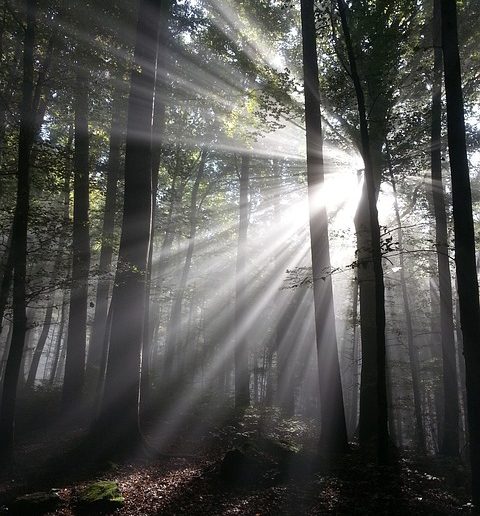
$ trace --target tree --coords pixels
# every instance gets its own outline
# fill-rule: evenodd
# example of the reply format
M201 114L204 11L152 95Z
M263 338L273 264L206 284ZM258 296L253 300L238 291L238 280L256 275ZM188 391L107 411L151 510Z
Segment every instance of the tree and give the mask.
M434 60L431 115L431 162L432 196L435 224L435 241L438 269L438 285L440 309L440 327L442 352L444 407L443 422L443 437L440 447L441 453L447 456L458 456L459 444L459 434L458 427L459 411L453 314L453 305L448 238L447 218L445 202L445 195L442 177L441 141L442 89L442 53L440 33L441 29L440 8L440 0L434 0L433 31Z
M249 216L249 190L250 158L249 154L243 154L241 158L240 173L239 177L240 183L239 211L238 242L236 264L235 305L235 317L236 335L234 356L235 374L235 407L244 408L250 403L250 391L249 387L250 377L248 361L249 353L246 319L247 309L247 276L248 272L247 263L247 236Z
M117 85L113 94L112 118L110 131L107 182L101 241L102 243L99 262L99 277L96 294L95 311L89 346L87 368L96 376L101 372L99 371L105 336L109 294L111 281L109 276L111 272L113 255L115 220L117 201L117 190L119 175L122 135L121 115L122 111L122 86Z
M13 452L14 436L14 426L17 386L19 377L27 327L26 306L27 239L28 235L28 219L30 203L30 154L34 136L34 115L32 106L33 94L34 54L36 14L37 7L36 0L26 0L25 4L26 16L26 25L23 54L23 73L21 111L18 153L17 194L12 234L12 247L14 267L13 282L13 327L10 347L5 372L0 411L0 455L5 460L10 459Z
M447 129L452 187L452 196L455 242L455 261L465 362L470 458L472 477L472 495L475 506L480 504L480 330L480 316L478 282L476 266L475 243L472 209L472 200L466 144L464 110L457 28L457 13L455 0L441 0L441 25L447 117Z
M72 407L81 405L85 371L87 330L88 281L90 260L89 213L89 144L88 121L88 98L89 76L84 55L85 51L80 44L77 50L77 56L75 75L75 107L73 172L74 179L73 183L74 199L73 212L72 287L69 312L64 384L63 386L62 401L64 412L70 411Z
M140 0L139 5L134 60L135 64L131 73L127 120L124 203L119 254L112 297L112 314L107 366L105 374L104 390L98 427L100 431L108 429L109 446L113 446L112 451L121 440L126 444L126 439L139 438L138 416L139 412L140 364L146 305L145 293L148 252L150 241L152 171L151 166L151 128L155 74L155 66L159 18L159 2L155 0Z
M315 317L316 339L321 407L322 447L325 452L340 451L347 447L347 436L335 325L328 230L328 219L322 190L324 185L324 171L320 106L317 51L313 0L301 0L303 55L306 137L307 165L307 175L310 221L310 232Z
M388 461L388 424L385 353L385 302L380 229L378 219L378 212L376 204L377 194L370 144L370 137L363 89L358 71L347 18L348 9L345 0L338 0L337 4L346 46L351 76L355 91L358 108L362 156L364 163L364 202L357 212L357 220L362 220L361 232L368 234L369 246L367 252L370 257L373 268L374 297L368 302L373 304L372 311L374 315L374 339L373 343L364 338L362 330L362 359L359 436L362 444L375 443L379 462ZM369 265L361 262L359 253L359 270ZM374 343L375 348L367 352L366 348L371 347ZM362 311L362 291L359 297ZM365 221L365 211L368 216Z

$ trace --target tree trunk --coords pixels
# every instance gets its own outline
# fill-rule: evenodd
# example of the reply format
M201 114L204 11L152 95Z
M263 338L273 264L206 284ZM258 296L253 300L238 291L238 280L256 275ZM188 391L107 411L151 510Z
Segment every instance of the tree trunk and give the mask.
M72 287L70 301L64 382L62 396L62 405L64 413L81 406L85 371L87 326L88 279L90 259L89 218L89 145L88 122L88 98L89 76L85 63L85 57L80 49L77 61L75 92L75 118L74 139L75 143L73 160L74 174L74 188L72 259Z
M14 255L12 247L12 239L13 227L8 238L6 253L6 258L5 263L3 269L3 273L2 280L0 284L0 335L3 327L3 322L5 311L7 304L13 275L14 261Z
M65 323L66 291L64 291L60 312L59 321L59 327L58 332L56 338L54 350L54 355L50 371L49 380L49 386L53 387L58 367L61 349Z
M111 304L112 315L109 348L103 397L98 427L100 436L113 452L120 442L137 442L140 437L138 421L140 385L140 366L146 306L145 292L147 265L150 237L152 186L151 151L151 129L155 75L154 75L159 17L159 2L152 0L140 0L139 6L134 61L135 65L132 71L128 107L125 167L125 183L123 217L118 262ZM106 440L105 430L108 430L108 444Z
M314 10L314 0L301 0L305 109L307 166L308 197L309 201L310 229L316 338L320 396L322 448L326 451L333 452L345 449L347 445L347 436L337 343L329 246L328 225L328 218L323 197L324 175L323 149L319 91L318 64Z
M204 175L207 156L207 151L203 149L194 184L192 188L189 215L190 232L186 256L179 284L176 291L172 304L166 339L166 352L170 359L166 369L170 371L171 377L174 381L180 380L176 377L179 370L174 360L175 354L179 353L181 342L184 337L182 325L182 307L191 266L194 250L197 227L198 207L198 198L199 188Z
M29 371L26 382L25 387L30 390L34 389L37 372L40 361L41 356L43 352L49 333L51 325L54 305L54 300L53 298L48 306L46 311L41 334L38 341L34 351L32 361L30 365Z
M166 108L163 93L164 68L168 49L168 23L171 0L162 0L160 7L160 19L158 32L155 74L152 138L152 203L150 233L150 244L147 263L146 302L148 308L145 312L145 323L142 353L142 383L141 387L142 399L147 402L150 391L150 362L155 324L153 322L155 318L153 311L156 307L151 301L151 295L153 264L153 257L155 237L155 221L156 215L159 172L163 145L162 140L164 135Z
M236 267L235 306L235 324L236 332L234 356L235 386L235 406L240 409L248 407L250 401L250 390L249 354L246 323L247 301L247 248L247 234L249 218L249 191L250 155L244 154L241 159L240 178L239 221Z
M27 327L26 306L26 282L28 219L30 200L30 153L33 142L34 128L34 118L32 108L34 60L34 46L36 15L36 0L26 0L26 16L27 20L24 43L22 96L18 156L17 196L12 233L12 247L14 267L13 288L13 325L12 336L4 378L0 412L0 456L7 462L11 459L14 441L14 425L17 387Z
M452 184L452 195L455 241L455 257L462 332L465 358L467 401L473 504L480 505L480 318L478 281L476 267L474 228L472 210L472 203L466 143L463 98L458 44L456 0L441 0L442 38L447 115L448 142Z
M101 243L102 241L99 263L99 276L96 295L95 311L89 346L87 368L92 377L94 383L99 373L103 346L108 308L108 302L111 280L110 276L112 265L115 217L117 202L116 202L121 150L122 130L121 124L122 92L121 86L117 86L113 94L112 117L110 133L107 181Z
M426 451L426 447L424 427L422 415L420 371L418 355L414 340L412 317L405 273L405 259L403 247L403 231L402 224L398 202L398 198L396 184L388 142L386 146L390 179L393 191L394 201L394 209L397 226L397 238L400 251L399 265L400 267L400 281L404 311L407 337L407 345L412 382L415 423L415 441L416 447L423 455Z
M353 283L353 296L352 319L353 330L352 343L352 367L353 371L352 375L351 396L351 402L349 422L348 426L350 435L353 436L357 434L358 428L358 419L360 379L359 369L360 357L360 345L357 320L358 320L358 306L359 288L357 278L354 278Z
M456 356L453 317L453 304L448 245L447 217L445 203L444 189L442 179L441 148L441 106L442 56L440 32L441 27L440 10L440 0L434 0L434 62L432 96L431 158L432 195L435 220L438 273L440 312L440 324L443 370L443 394L444 404L443 427L443 438L440 444L440 452L447 456L457 456L459 451L459 407L456 365Z
M372 444L376 445L378 458L382 464L388 461L388 420L386 380L385 308L380 229L376 201L377 186L375 182L374 171L364 94L357 68L347 17L347 6L345 0L337 0L347 51L351 75L354 86L358 107L362 155L365 167L364 176L364 193L356 217L356 225L363 234L367 235L370 242L368 247L373 273L370 284L374 294L366 299L366 291L361 288L360 295L362 346L362 361L359 432L360 442L364 447ZM365 328L364 309L371 302L370 313L374 314L373 321L370 321L370 332L373 339L369 339ZM363 267L368 267L369 263L360 263L360 251L358 258L359 279Z

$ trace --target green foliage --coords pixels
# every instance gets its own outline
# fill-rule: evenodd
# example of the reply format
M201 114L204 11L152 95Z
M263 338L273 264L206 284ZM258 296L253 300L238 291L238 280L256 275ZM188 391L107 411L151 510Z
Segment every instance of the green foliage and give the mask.
M124 502L124 499L117 483L113 481L107 481L97 481L90 484L80 491L77 497L78 504L81 506L97 507L101 507L113 509L122 506Z

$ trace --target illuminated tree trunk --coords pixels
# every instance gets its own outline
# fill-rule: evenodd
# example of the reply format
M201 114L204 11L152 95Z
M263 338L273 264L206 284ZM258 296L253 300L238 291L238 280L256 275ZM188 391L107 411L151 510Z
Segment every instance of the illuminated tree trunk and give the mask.
M388 166L389 170L394 199L394 209L397 226L397 238L400 251L399 265L400 267L400 281L405 319L406 332L407 336L407 346L412 382L413 399L414 403L415 429L415 442L417 449L423 453L426 451L425 442L425 435L422 415L421 396L420 369L418 355L414 340L412 316L405 273L405 262L403 246L403 231L402 224L398 202L398 198L395 178L391 161L391 157L388 142L387 145Z
M139 6L134 61L136 65L132 68L128 109L125 166L125 183L122 227L117 268L111 303L112 316L108 355L100 417L98 423L99 435L108 451L115 451L119 443L135 442L140 437L138 423L139 407L141 356L146 306L145 288L150 234L152 189L151 148L151 130L155 74L156 45L159 19L159 2L154 0L140 0Z
M72 253L72 287L70 301L64 382L62 396L62 405L64 413L81 406L85 372L87 325L88 280L90 261L89 215L89 145L88 122L88 99L89 77L82 49L77 54L75 85L75 101L74 154L73 158L74 178L73 190L74 194L73 218Z
M59 321L59 327L58 332L56 338L54 349L54 355L50 371L49 380L49 384L51 388L54 384L55 379L57 372L62 346L62 342L64 333L64 329L65 325L67 297L66 291L64 291L60 312Z
M434 62L432 96L431 156L432 194L434 213L435 217L436 241L440 311L440 326L443 368L443 396L444 402L443 425L443 436L440 446L440 452L447 456L457 456L459 451L459 433L458 429L459 415L459 407L456 364L456 356L453 317L453 304L449 257L447 220L444 189L442 179L441 146L441 106L442 56L440 32L440 0L434 0Z
M189 217L190 231L186 256L179 283L172 304L166 339L166 347L169 351L171 358L180 353L180 348L183 340L185 339L184 328L182 328L182 307L193 257L197 227L198 207L198 197L200 185L204 175L207 156L207 152L203 149L195 180L192 189L190 202ZM174 374L173 379L178 380L177 375L180 369L172 359L170 367Z
M155 220L156 214L159 173L162 150L162 140L164 135L166 107L162 94L164 89L164 69L168 47L168 23L171 0L163 0L161 4L160 19L158 33L155 73L154 101L152 135L152 203L150 233L150 245L147 263L146 302L148 308L145 312L145 325L142 354L142 399L146 401L150 391L150 363L155 325L155 316L154 309L159 310L158 306L151 302L151 294L153 267L153 256L155 237Z
M249 385L250 381L249 360L249 354L246 322L247 300L247 295L246 291L248 283L246 276L247 272L247 236L249 213L249 198L250 155L244 154L241 159L240 178L239 223L236 268L235 318L236 333L234 354L235 386L235 406L239 408L244 408L248 406L250 402L250 394Z
M328 220L324 199L322 199L324 179L323 149L320 105L317 50L313 0L301 0L304 81L307 166L307 174L310 220L310 230L316 338L319 380L321 416L321 438L323 451L339 451L347 447L347 436L337 344L329 247Z
M35 381L39 364L49 333L52 321L52 317L54 305L53 299L48 306L46 311L41 334L38 341L33 354L32 362L31 362L27 379L25 386L28 389L33 389L35 385Z
M358 409L360 381L359 368L360 346L357 321L358 319L358 307L359 287L357 277L353 281L353 293L352 322L353 327L352 346L352 369L353 367L351 390L351 402L348 427L350 435L356 435L358 428Z
M14 268L13 283L13 323L12 335L4 377L0 411L0 454L1 460L9 461L12 455L14 440L14 424L17 388L27 328L26 301L27 238L28 232L28 219L30 203L30 155L34 134L34 117L32 108L34 61L34 46L36 15L37 4L35 0L26 0L25 6L26 12L26 25L24 41L22 93L18 153L17 195L12 232L12 247Z
M465 133L463 95L461 81L461 72L458 45L456 1L452 0L441 0L442 38L447 117L448 142L452 184L452 196L455 240L455 260L465 361L470 458L472 474L472 496L474 505L480 505L480 316L478 283L476 265L474 230L471 192Z
M362 446L375 445L379 461L383 463L388 460L388 421L386 377L385 318L385 304L380 231L376 201L377 187L375 183L374 168L364 95L358 71L347 19L348 8L344 0L337 0L338 8L345 40L350 68L350 73L354 86L358 107L362 156L364 161L364 191L356 214L357 239L360 234L364 235L358 243L358 260L359 280L363 268L371 267L373 274L368 284L360 284L360 297L362 348L362 363L360 405L359 438ZM366 262L362 262L360 254L363 244L368 242ZM366 313L374 315L368 321L366 317Z
M112 267L114 231L117 202L117 188L120 171L120 161L122 134L121 119L122 91L121 86L117 86L114 93L110 134L107 181L101 243L102 241L99 264L99 278L97 286L95 309L94 317L89 345L87 369L93 374L93 381L99 373L101 359L106 328L109 295L111 282L110 276Z

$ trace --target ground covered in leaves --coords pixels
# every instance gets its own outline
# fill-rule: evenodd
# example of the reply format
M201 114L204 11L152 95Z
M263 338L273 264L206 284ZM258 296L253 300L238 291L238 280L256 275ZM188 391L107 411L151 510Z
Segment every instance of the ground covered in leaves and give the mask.
M159 458L141 458L123 463L111 463L95 470L81 468L79 464L62 465L58 462L43 462L49 466L39 467L48 442L23 443L17 463L22 465L12 474L3 477L0 483L0 514L28 514L28 509L15 503L19 496L40 492L53 494L56 499L55 508L35 509L30 514L53 514L65 516L81 514L166 515L298 515L331 514L446 515L471 513L466 485L467 474L462 464L408 456L399 457L393 466L382 467L366 462L355 445L345 457L333 459L329 465L313 457L311 446L314 439L304 423L292 420L263 426L258 430L258 417L250 414L249 419L203 429L203 435L184 436L184 444L191 440L190 449L197 453L182 456L174 456L176 443L171 446L172 456ZM93 490L105 486L114 493L115 504L83 505L82 496L91 491L94 482ZM236 450L232 463L226 465L225 457L229 450Z

